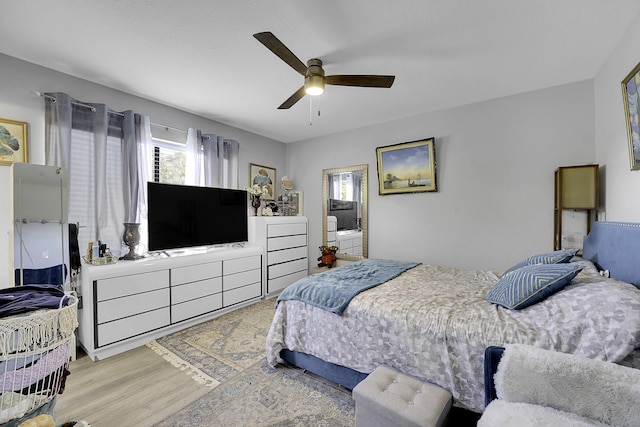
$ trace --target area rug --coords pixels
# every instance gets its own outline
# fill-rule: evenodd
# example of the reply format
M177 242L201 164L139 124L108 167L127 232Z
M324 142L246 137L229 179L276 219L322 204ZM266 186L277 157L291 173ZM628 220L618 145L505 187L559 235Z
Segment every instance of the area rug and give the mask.
M355 405L349 390L290 366L271 367L266 363L265 348L266 337L274 312L274 300L270 299L230 313L218 318L167 336L149 344L150 347L190 375L197 381L208 385L212 390L207 394L157 425L162 426L350 426L355 424Z

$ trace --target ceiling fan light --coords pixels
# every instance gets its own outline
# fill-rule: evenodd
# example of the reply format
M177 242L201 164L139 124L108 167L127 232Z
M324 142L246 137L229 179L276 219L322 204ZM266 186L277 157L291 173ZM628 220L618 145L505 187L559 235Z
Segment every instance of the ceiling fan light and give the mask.
M324 91L324 80L323 76L317 75L310 75L305 78L305 90L306 94L313 96L321 95Z

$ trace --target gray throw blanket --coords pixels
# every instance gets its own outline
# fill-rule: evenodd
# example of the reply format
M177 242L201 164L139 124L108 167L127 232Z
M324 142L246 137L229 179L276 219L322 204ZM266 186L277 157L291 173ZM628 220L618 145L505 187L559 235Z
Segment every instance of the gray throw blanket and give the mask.
M275 305L284 300L299 300L319 308L341 315L353 298L360 293L395 278L404 272L418 265L419 263L374 259L364 259L319 274L311 275L301 279L288 287L279 296Z

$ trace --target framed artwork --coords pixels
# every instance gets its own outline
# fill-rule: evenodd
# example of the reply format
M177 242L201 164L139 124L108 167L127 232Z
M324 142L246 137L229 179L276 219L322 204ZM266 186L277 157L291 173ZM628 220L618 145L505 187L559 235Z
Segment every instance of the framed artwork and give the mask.
M625 78L622 82L622 88L628 139L631 170L640 170L640 129L639 122L640 84L640 62Z
M9 165L18 162L27 163L28 159L27 154L27 123L4 118L0 118L0 164Z
M303 192L299 191L292 191L290 192L286 192L278 196L278 203L280 211L281 216L303 216Z
M423 140L408 142L376 148L379 189L379 195L424 192L437 192L436 181L436 170L434 138Z
M270 167L252 163L249 164L249 186L256 184L267 188L267 195L261 198L264 200L275 200L275 187L274 183L276 182L276 169Z

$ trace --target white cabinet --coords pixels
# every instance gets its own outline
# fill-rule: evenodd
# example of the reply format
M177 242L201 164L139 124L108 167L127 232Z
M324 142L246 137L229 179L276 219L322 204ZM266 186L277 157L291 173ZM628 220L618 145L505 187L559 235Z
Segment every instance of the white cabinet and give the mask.
M265 253L262 270L265 295L271 295L279 292L290 284L308 275L308 222L306 217L298 216L284 216L280 217L249 217L249 244L263 246Z
M262 269L263 249L257 246L244 247L214 248L196 253L185 252L179 256L145 258L137 261L121 261L115 264L99 266L84 264L81 271L78 291L82 302L79 312L79 340L86 353L95 361L133 348L151 340L210 319L257 301L263 297L262 284Z

